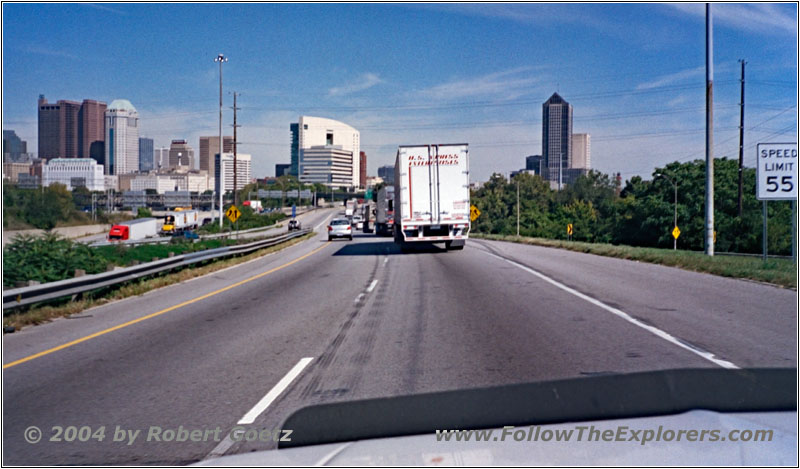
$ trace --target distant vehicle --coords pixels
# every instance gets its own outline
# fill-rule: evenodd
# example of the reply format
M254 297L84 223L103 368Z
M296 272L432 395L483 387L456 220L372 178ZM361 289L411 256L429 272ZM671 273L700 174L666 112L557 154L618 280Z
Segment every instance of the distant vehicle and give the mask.
M361 210L361 215L363 219L362 230L365 233L372 233L372 226L374 226L373 215L372 216L373 211L372 206L374 204L368 201L362 205ZM373 223L371 224L371 220Z
M154 218L142 218L128 221L113 225L110 230L108 236L108 241L114 241L137 240L144 239L148 237L153 237L157 235L157 220Z
M208 224L213 222L214 219L210 217L206 217L202 219L201 226L204 226Z
M345 216L350 217L357 213L358 207L358 203L356 199L350 199L346 201L345 210Z
M377 195L375 218L375 231L377 236L390 236L393 234L394 212L394 186L384 186L379 189Z
M467 240L470 227L469 165L467 144L443 144L439 145L419 145L399 146L395 164L395 203L394 240L402 246L406 243L437 243L444 242L447 249L463 249Z
M353 223L355 229L363 229L363 217L359 214L354 214L352 218L352 225Z
M183 236L187 239L189 239L194 240L199 239L199 235L196 232L187 230L183 232Z
M293 219L288 222L288 229L289 231L296 230L300 230L301 228L301 224L299 220Z
M256 212L259 213L263 211L263 207L261 201L259 200L247 200L242 203L243 206L248 206Z
M334 238L345 237L351 240L353 239L352 230L352 226L350 220L346 218L335 218L329 223L328 228L328 241L330 241Z
M192 230L198 228L199 218L199 212L196 210L185 210L169 212L164 216L164 224L162 227L162 231L164 234L173 235L179 234L187 230Z

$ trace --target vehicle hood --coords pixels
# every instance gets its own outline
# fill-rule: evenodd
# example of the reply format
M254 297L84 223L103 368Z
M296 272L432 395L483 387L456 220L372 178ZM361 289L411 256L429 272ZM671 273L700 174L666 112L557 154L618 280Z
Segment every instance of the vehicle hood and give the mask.
M772 442L651 441L643 444L638 441L577 441L515 441L508 436L505 441L438 441L435 434L365 440L246 453L203 461L197 464L205 466L314 466L319 465L352 466L461 466L586 466L591 465L614 466L665 465L688 466L794 465L797 460L797 414L793 412L726 414L701 410L696 410L677 415L563 424L541 425L538 430L574 430L578 425L593 426L602 431L622 427L638 429L718 429L725 433L732 430L755 429L773 430ZM504 429L496 428L493 433L499 438ZM528 433L529 427L515 427Z

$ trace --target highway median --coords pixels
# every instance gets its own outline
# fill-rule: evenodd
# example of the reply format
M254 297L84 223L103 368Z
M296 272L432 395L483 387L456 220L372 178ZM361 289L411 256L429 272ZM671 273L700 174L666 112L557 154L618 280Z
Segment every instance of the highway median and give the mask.
M731 256L720 254L710 257L701 252L582 242L518 236L475 233L470 233L471 238L502 241L568 250L610 257L652 263L720 276L763 282L786 288L797 290L797 271L795 263L790 259L769 257L766 263L761 257Z
M153 290L182 282L189 279L202 276L225 268L246 262L283 249L315 236L314 231L250 252L223 258L211 259L189 266L181 267L177 270L167 271L98 289L46 303L41 303L5 310L3 320L4 332L13 332L29 325L39 324L60 317L66 317L80 313L84 310L128 297L140 295Z

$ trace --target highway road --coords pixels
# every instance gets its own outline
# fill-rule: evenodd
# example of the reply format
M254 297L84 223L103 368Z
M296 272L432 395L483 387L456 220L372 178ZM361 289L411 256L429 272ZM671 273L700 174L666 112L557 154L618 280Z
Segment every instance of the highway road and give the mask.
M260 429L276 429L293 410L317 403L626 372L693 367L797 367L797 292L753 282L723 278L666 267L547 248L471 239L463 251L449 251L436 247L403 253L388 239L357 233L354 241L326 241L324 223L334 212L329 210L308 214L307 226L316 226L321 235L268 256L179 284L85 311L80 315L3 336L3 464L183 464L221 455L276 447L274 442L189 441L185 442L145 441L152 428L221 430L223 436L238 423ZM105 427L105 441L50 442L53 426ZM132 443L112 441L116 428L143 431ZM26 443L25 430L33 425L43 430L42 442Z

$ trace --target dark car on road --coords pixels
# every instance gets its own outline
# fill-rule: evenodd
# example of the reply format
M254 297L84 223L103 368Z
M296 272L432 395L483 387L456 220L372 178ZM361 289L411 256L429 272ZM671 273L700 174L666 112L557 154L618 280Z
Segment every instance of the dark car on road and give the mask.
M289 221L288 225L288 229L289 231L296 230L300 230L301 228L301 222L295 219L293 219Z

